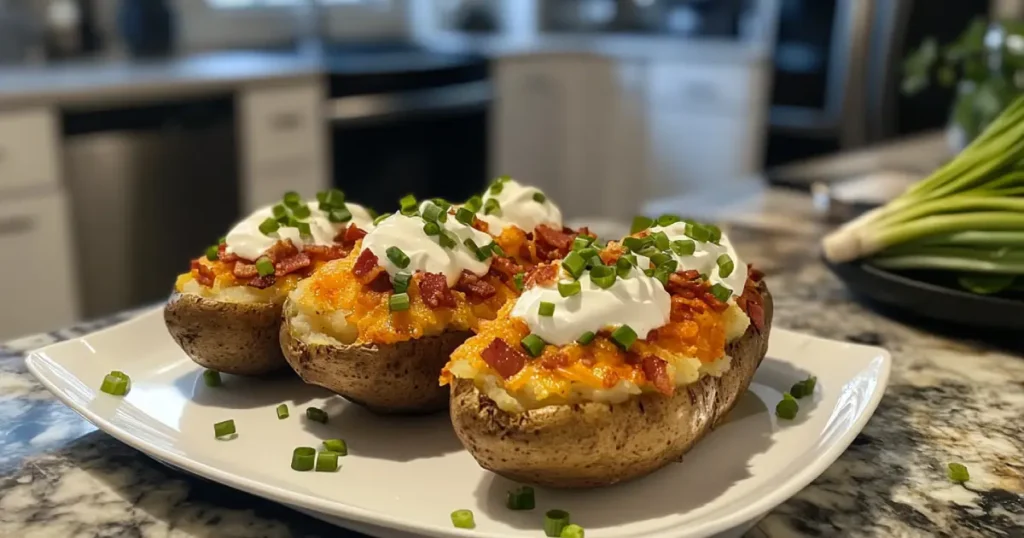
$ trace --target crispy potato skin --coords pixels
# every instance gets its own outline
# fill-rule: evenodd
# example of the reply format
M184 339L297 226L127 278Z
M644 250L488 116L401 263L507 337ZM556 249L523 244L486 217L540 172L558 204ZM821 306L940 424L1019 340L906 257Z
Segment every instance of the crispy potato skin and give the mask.
M678 461L702 438L720 424L746 389L766 352L773 310L772 297L762 281L761 292L764 299L765 329L761 334L751 326L743 336L730 344L726 352L733 358L731 368L720 379L708 376L686 387L679 387L672 397L646 393L618 404L587 403L549 406L519 414L511 414L499 409L493 401L478 391L472 380L456 379L451 392L450 414L457 436L482 467L515 481L555 488L583 488L609 485L646 475L674 461Z
M183 294L174 292L164 309L164 319L171 336L192 360L203 367L234 375L258 376L284 369L286 362L281 352L278 337L281 315L281 305L269 304L246 304L217 301L190 294Z
M293 336L286 316L280 330L280 345L289 365L307 383L322 386L374 412L381 414L424 414L444 410L449 404L449 387L439 385L438 378L452 351L464 342L472 333L461 331L446 332L440 335L386 345L347 345L335 346L305 343Z

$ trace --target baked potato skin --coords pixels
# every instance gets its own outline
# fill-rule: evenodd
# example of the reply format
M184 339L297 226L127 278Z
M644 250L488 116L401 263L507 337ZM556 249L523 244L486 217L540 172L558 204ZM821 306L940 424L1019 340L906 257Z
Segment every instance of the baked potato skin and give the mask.
M452 352L472 334L464 331L449 331L440 335L386 345L343 345L335 346L305 343L293 336L286 317L280 329L280 346L288 363L304 382L324 387L376 413L383 414L425 414L444 410L449 404L449 387L439 385L438 377Z
M702 438L720 424L746 390L767 349L773 306L771 295L762 281L761 292L764 302L764 330L759 332L751 326L745 334L728 346L727 352L732 358L731 368L720 378L706 376L696 383L678 389L671 398L648 392L618 404L587 403L546 407L513 415L499 409L495 403L477 390L472 380L456 379L452 387L450 413L454 428L460 440L482 467L517 482L556 488L583 488L609 485L646 475L674 461L678 461Z
M164 317L168 330L175 341L193 361L206 368L235 375L260 376L284 369L287 364L282 354L278 339L282 307L278 304L247 304L218 301L191 294L174 292L164 309Z

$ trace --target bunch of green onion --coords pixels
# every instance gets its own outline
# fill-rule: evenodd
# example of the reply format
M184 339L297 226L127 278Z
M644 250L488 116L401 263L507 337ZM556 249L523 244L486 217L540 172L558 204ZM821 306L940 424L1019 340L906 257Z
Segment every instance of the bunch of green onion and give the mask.
M862 259L877 267L893 270L935 270L954 273L962 286L977 293L991 294L1010 289L1024 289L1024 96L1008 106L990 126L955 158L884 206L871 211L846 224L825 238L823 242L825 256L829 261L840 263Z

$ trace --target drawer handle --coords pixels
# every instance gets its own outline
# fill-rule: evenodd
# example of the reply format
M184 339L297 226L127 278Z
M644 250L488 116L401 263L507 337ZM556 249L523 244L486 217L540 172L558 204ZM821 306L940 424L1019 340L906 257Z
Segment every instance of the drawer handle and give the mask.
M0 218L0 236L20 234L32 230L35 226L35 220L31 217L22 215L5 218Z
M296 113L282 113L271 116L270 123L271 127L276 130L286 131L298 128L302 123L301 115Z

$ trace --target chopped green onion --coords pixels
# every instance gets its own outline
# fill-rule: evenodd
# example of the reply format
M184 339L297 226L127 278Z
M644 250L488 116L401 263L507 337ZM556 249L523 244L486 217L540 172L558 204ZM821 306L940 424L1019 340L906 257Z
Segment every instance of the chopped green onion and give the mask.
M219 439L236 434L236 427L233 418L225 421L219 422L214 424L215 438Z
M947 473L950 480L954 482L961 483L968 481L970 478L968 470L963 464L957 463L949 463Z
M695 251L696 245L694 241L690 240L676 240L671 242L671 249L677 256L685 256L692 255Z
M273 206L272 211L273 217L276 219L280 219L287 216L288 211L286 207L282 204L278 204Z
M453 233L448 230L441 230L439 237L439 243L441 247L450 249L454 249L458 244L458 237Z
M637 333L628 325L624 324L615 329L611 334L611 339L621 348L626 351L630 349L637 339Z
M433 198L431 201L436 205L441 208L443 213L447 213L447 211L451 208L452 204L446 200L442 198Z
M406 311L410 309L410 301L408 293L394 293L389 299L389 311L393 312Z
M457 221L465 225L470 226L474 223L475 213L465 207L460 207L456 212L455 216Z
M656 248L661 251L669 250L670 245L670 241L667 235L664 232L660 231L654 233L650 235Z
M629 250L634 252L638 252L654 242L649 236L641 238L629 236L623 239L623 246Z
M328 422L329 418L326 412L321 409L314 407L308 407L306 410L306 415L307 419L324 424Z
M681 219L679 216L670 214L665 214L660 216L656 220L657 224L662 227L666 227L680 221Z
M431 236L436 236L441 233L441 229L439 224L435 222L428 222L424 224L423 230L426 235Z
M130 377L122 371L114 370L107 374L127 381L130 381Z
M300 195L297 192L291 191L284 193L283 199L284 205L289 208L293 208L301 204L302 200Z
M590 276L591 282L603 289L607 289L611 287L616 280L617 276L616 268L610 267L611 266L597 265L590 269Z
M382 214L376 217L375 217L373 221L373 225L376 226L391 216L393 215L391 214Z
M625 254L620 257L620 259L624 259L628 261L632 266L637 267L638 265L638 260L636 255L634 254Z
M309 222L298 222L294 225L299 231L301 236L306 237L311 236L311 228Z
M331 451L322 451L317 456L315 464L315 472L336 472L338 469L338 454Z
M124 396L130 391L130 379L123 374L113 372L105 376L100 388L102 392L116 396Z
M483 210L485 215L500 214L501 212L501 207L499 201L492 198L487 200L484 204Z
M559 293L562 297L570 297L579 294L581 291L581 285L579 281L574 281L570 282L559 282L557 286Z
M300 219L305 219L311 216L311 211L307 205L298 205L292 209L292 215Z
M407 272L400 272L395 274L392 278L393 289L396 294L406 293L408 289L411 278L411 274Z
M501 257L505 257L506 255L504 251L497 243L492 241L487 247L487 248L493 255Z
M561 265L572 277L578 279L582 274L586 266L586 260L577 252L570 252L566 258L562 260Z
M518 291L523 291L524 287L524 281L525 275L522 271L514 275L514 284Z
M501 193L503 189L503 182L500 180L496 180L489 188L489 193L492 195L497 195Z
M409 267L410 259L399 247L391 246L386 249L386 256L394 265L402 269Z
M790 392L793 397L799 399L813 394L816 383L816 376L810 376L806 379L796 383L791 387Z
M723 302L727 302L732 296L732 290L720 284L714 284L711 288L710 292L718 300Z
M399 200L399 204L401 209L400 212L405 215L411 215L416 213L418 209L418 204L416 198L413 194L407 194Z
M636 216L633 220L631 225L630 234L635 234L647 229L651 227L654 222L653 220L647 217L643 216Z
M208 369L203 372L204 384L209 387L217 387L222 385L222 381L220 376L220 372L213 370Z
M450 516L453 524L456 528L469 529L475 528L475 524L473 512L471 510L463 509L452 511Z
M563 528L560 534L560 538L585 538L585 532L583 528L578 525L574 524L569 524Z
M293 450L293 455L291 463L291 469L298 471L309 471L314 468L316 455L316 450L311 447L298 447Z
M525 337L520 342L522 346L528 353L532 357L538 357L543 351L544 347L546 344L543 339L536 335L531 333Z
M795 399L787 393L785 393L783 398L776 406L776 416L782 419L788 420L792 420L796 417L799 407Z
M576 251L589 247L592 241L586 236L577 236L573 241L572 245L571 250Z
M720 241L722 236L722 231L718 226L711 224L706 224L705 227L709 232L710 235L708 241L717 245Z
M660 253L658 249L652 245L651 245L644 248L637 252L637 254L650 258Z
M523 486L513 490L508 490L506 498L506 507L511 510L531 510L535 508L535 499L534 488L527 486Z
M377 211L370 207L365 207L366 210L370 217L370 218L375 220L380 216L377 212Z
M213 245L208 247L205 253L206 258L210 261L217 261L219 258L219 245Z
M685 228L685 235L697 241L708 242L711 237L711 231L702 225L698 224L690 224L688 223Z
M271 275L275 273L274 265L269 258L265 257L261 257L256 261L255 265L259 276L264 277Z
M538 315L545 317L550 317L554 314L556 306L554 303L541 301L539 305L538 310Z
M581 345L586 345L592 342L596 336L595 332L587 331L575 340Z
M532 197L533 200L538 203L543 203L547 200L545 194L539 191L533 194Z
M352 214L346 206L343 205L336 208L332 208L328 213L328 220L333 223L340 223L347 222L352 219Z
M483 261L487 259L490 253L486 249L482 249L474 242L472 238L466 238L463 242L464 246L472 252L479 261Z
M656 267L660 266L670 261L674 261L671 255L663 252L653 252L649 257L650 261Z
M258 227L259 231L264 235L268 235L278 230L281 224L276 220L272 218L266 218Z
M619 258L616 262L616 273L619 278L626 278L630 273L633 267L633 265L628 258L623 256Z
M653 275L653 277L661 282L663 286L667 285L670 275L675 272L676 266L676 260L670 260L669 262L655 268Z
M279 404L276 409L276 413L279 420L285 419L290 416L289 409L287 404Z
M556 538L560 537L562 530L570 524L570 514L563 510L550 510L546 512L544 520L544 530L546 536Z
M336 453L341 456L346 456L348 453L347 444L344 440L340 439L329 439L322 442L326 450Z
M425 202L421 211L421 217L428 222L438 222L443 212L441 208L432 202Z
M583 260L588 261L592 258L599 257L599 253L595 247L587 247L576 251Z
M333 188L325 192L317 194L317 199L320 204L320 209L335 209L344 207L345 201L345 196L344 192L335 188Z
M478 212L483 206L483 202L480 196L475 195L470 198L463 204L465 208L474 213Z

